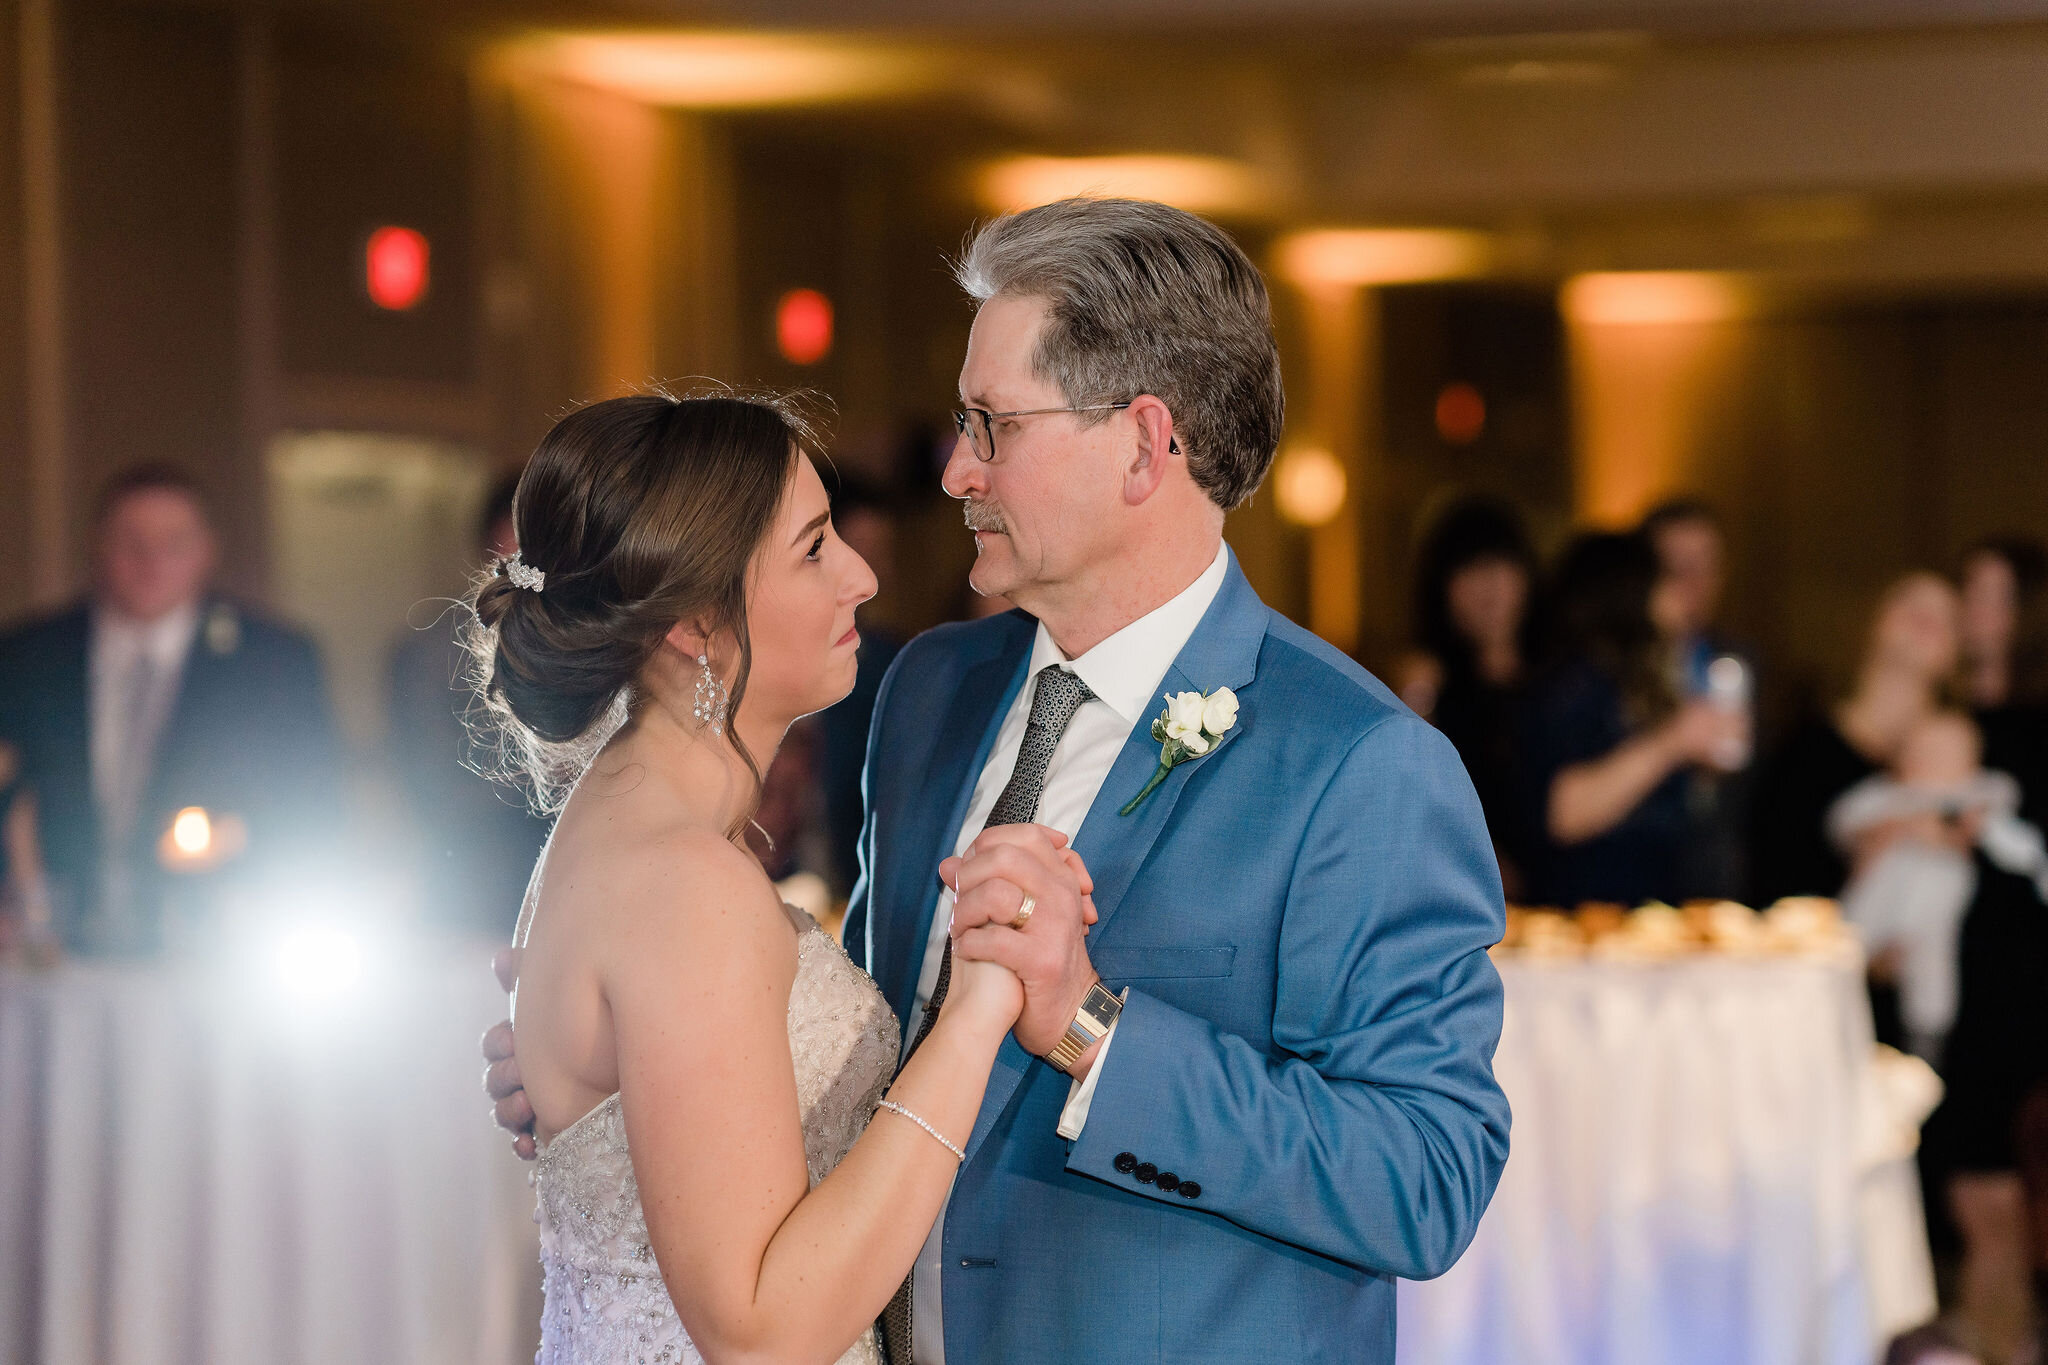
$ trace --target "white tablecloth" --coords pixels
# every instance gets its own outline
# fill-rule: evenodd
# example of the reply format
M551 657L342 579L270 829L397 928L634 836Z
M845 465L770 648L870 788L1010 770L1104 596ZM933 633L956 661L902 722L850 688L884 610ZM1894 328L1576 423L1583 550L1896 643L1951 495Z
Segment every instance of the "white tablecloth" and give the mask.
M0 1362L117 1365L499 1365L531 1355L538 1319L535 1232L526 1170L491 1129L478 1081L477 1036L507 1008L488 973L489 943L399 940L369 949L354 987L316 1000L274 988L262 965L155 967L73 964L41 976L0 968Z
M1911 1132L1877 1067L1860 963L1850 954L1834 958L1692 958L1664 963L1503 961L1507 1013L1495 1071L1514 1109L1510 1160L1470 1250L1443 1279L1400 1286L1399 1361L1415 1365L1871 1365L1887 1332L1932 1316L1934 1295L1910 1152Z

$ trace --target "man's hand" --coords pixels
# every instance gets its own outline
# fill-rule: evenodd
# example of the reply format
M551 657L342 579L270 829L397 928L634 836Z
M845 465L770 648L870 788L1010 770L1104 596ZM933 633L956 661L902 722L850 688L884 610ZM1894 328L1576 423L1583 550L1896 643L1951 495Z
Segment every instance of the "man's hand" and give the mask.
M1034 1055L1045 1056L1064 1036L1089 988L1099 980L1085 949L1086 928L1096 920L1090 876L1061 833L1038 825L1007 825L986 829L962 857L945 860L940 874L957 893L951 929L956 955L965 959L993 961L1011 969L1023 983L1026 1003L1013 1032L1019 1044ZM1022 929L1014 921L1027 896L1036 904ZM1086 1075L1096 1049L1091 1049L1072 1070L1076 1078Z
M490 1028L483 1037L481 1047L487 1066L484 1076L484 1088L494 1104L493 1113L497 1124L514 1135L513 1149L521 1159L530 1160L535 1156L534 1113L525 1094L515 1055L513 1027L508 1019ZM509 994L517 983L521 950L505 947L494 956L493 969L503 989Z

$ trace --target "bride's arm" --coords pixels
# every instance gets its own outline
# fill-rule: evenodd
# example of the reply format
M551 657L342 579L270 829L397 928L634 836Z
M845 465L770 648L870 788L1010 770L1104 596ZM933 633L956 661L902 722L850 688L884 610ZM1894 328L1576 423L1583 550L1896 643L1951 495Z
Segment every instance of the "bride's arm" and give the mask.
M617 870L631 881L615 903L651 909L624 912L603 982L614 1025L624 1116L650 1237L671 1298L693 1341L708 1361L834 1362L880 1312L908 1272L946 1198L958 1163L952 1153L916 1126L884 1110L829 1178L810 1192L787 1031L792 954L786 920L758 867L730 845L689 850L691 890L685 908L676 908L676 861L653 853L642 871ZM1022 1001L1012 977L982 978L990 964L961 964L939 1023L889 1093L960 1146L972 1129L995 1054Z

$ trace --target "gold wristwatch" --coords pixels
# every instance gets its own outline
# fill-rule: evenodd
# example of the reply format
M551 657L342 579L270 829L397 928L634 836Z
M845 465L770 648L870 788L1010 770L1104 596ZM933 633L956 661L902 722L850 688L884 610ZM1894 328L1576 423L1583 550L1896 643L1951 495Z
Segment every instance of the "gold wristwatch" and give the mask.
M1062 1039L1044 1059L1061 1072L1071 1074L1071 1068L1089 1048L1107 1034L1118 1018L1123 1005L1122 998L1112 994L1098 981L1091 986Z

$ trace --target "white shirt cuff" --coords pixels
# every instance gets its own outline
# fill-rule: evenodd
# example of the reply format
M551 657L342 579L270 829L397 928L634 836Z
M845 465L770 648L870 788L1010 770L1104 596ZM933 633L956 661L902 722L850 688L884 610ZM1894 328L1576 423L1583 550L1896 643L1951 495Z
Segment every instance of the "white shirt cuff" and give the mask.
M1076 1140L1080 1138L1089 1114L1097 1082L1103 1072L1120 1018L1103 1037L1094 1062L1085 1078L1073 1082L1057 1128L1058 1135L1063 1139Z

